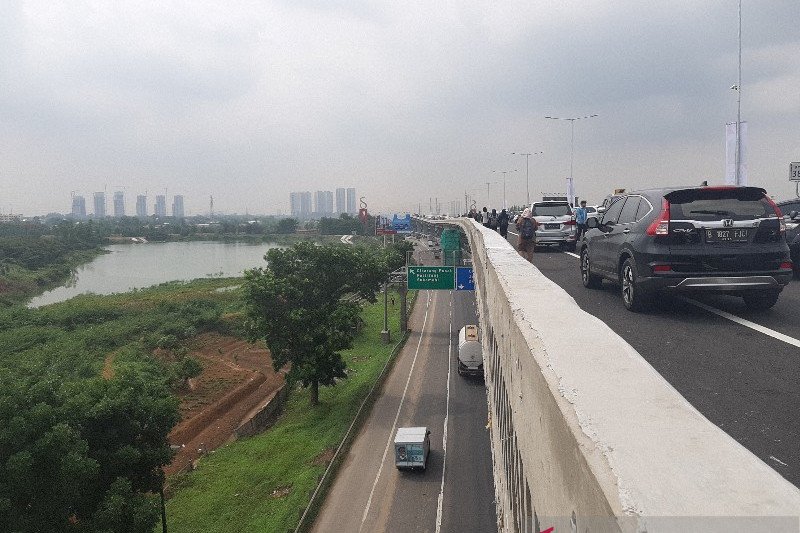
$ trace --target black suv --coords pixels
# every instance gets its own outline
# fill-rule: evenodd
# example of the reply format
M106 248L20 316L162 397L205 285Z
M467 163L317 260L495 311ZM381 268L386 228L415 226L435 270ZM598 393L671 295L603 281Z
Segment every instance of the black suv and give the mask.
M641 310L653 302L655 294L663 291L688 293L710 291L741 296L751 309L769 309L775 304L783 288L792 279L792 264L785 236L786 224L779 209L762 188L752 187L691 187L654 189L628 193L613 202L599 220L590 218L587 222L588 230L580 245L580 265L583 283L587 288L599 288L604 277L620 284L624 305L630 310Z
M795 278L800 279L800 198L794 198L796 199L778 203L778 205L785 217L787 225L786 238L790 248L791 257L794 267L794 272Z

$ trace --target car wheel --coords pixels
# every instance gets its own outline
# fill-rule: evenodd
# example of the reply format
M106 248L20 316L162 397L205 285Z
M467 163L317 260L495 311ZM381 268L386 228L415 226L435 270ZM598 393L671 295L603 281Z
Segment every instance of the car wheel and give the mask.
M757 292L747 292L743 294L744 304L751 310L764 310L772 308L777 302L781 291L763 291Z
M588 248L584 248L581 253L580 266L582 280L584 287L592 289L600 288L602 284L602 277L591 273Z
M641 311L647 308L651 302L650 295L644 291L638 281L638 277L634 260L628 257L623 264L620 277L621 291L623 302L626 308L631 311Z

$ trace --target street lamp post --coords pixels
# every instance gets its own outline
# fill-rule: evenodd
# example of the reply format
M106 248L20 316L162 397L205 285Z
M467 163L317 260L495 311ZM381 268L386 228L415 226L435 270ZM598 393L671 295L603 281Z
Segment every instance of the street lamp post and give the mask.
M571 145L570 168L570 180L573 181L573 173L574 151L574 124L576 120L579 120L593 118L599 116L596 114L592 114L590 115L574 117L556 117L546 116L545 119L558 120L563 120L570 121L571 125ZM574 197L572 200L574 203Z
M518 170L516 169L512 170L507 170L503 171L495 170L491 172L496 173L502 173L503 175L503 209L507 209L506 200L506 175L511 172L515 172Z
M540 155L544 152L538 151L539 152L527 153L518 153L512 152L511 155L520 155L526 157L526 196L527 204L531 203L530 199L529 178L529 157L532 155Z

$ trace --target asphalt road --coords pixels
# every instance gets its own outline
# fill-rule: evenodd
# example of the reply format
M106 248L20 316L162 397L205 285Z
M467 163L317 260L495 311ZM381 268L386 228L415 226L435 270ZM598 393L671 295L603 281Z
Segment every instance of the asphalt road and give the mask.
M496 520L490 446L486 427L488 411L484 382L461 378L456 372L456 355L459 329L467 323L475 323L474 294L466 292L421 291L409 323L413 332L398 357L393 369L361 432L355 440L314 525L316 532L407 532L496 532ZM427 469L423 472L402 472L395 469L393 441L396 428L403 426L427 426L431 431L431 450Z
M554 250L534 253L533 263L540 271L567 291L582 309L600 318L631 345L679 392L704 415L792 483L800 488L800 310L800 282L795 281L785 288L776 307L766 312L748 312L740 297L707 295L693 299L666 299L655 309L646 313L631 313L624 308L617 285L604 281L602 289L592 290L582 287L578 257ZM575 353L592 350L591 346L581 346L580 333L575 331ZM510 243L516 245L516 235L509 234Z

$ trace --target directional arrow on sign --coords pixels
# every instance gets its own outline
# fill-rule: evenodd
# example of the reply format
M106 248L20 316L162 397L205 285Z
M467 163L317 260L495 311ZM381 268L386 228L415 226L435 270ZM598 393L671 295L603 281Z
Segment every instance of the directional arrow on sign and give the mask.
M353 244L352 239L352 235L343 235L340 240L343 244Z

